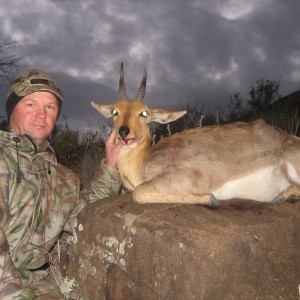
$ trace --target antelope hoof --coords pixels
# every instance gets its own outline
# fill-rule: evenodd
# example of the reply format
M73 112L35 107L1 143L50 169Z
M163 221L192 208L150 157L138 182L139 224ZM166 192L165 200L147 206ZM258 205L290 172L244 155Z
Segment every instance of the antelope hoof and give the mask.
M299 200L300 199L299 196L291 195L290 196L286 198L283 196L278 196L273 202L277 203L281 203L285 202L290 203L294 203L294 202Z
M220 204L219 200L218 200L213 196L212 195L210 201L209 206L214 207L220 206L218 205Z
M285 199L280 195L272 201L275 203L281 203L285 201Z

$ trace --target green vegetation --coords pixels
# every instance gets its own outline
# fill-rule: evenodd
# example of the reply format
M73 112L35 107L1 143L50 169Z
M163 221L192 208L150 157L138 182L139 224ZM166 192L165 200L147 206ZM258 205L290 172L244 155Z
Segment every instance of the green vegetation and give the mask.
M90 131L82 132L70 129L67 123L63 126L57 126L49 140L57 155L58 161L64 165L72 169L79 176L83 188L87 187L89 186L93 175L97 166L104 157L105 142L102 137L101 132L106 127L99 128L99 130L94 132Z

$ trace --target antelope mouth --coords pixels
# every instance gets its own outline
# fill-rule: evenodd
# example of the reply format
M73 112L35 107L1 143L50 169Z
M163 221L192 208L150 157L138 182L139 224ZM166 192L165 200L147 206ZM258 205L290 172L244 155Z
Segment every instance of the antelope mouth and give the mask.
M130 139L124 139L123 141L125 144L126 145L132 144L134 140L133 138L128 138Z
M125 145L129 145L133 143L135 139L133 138L119 138L119 140L121 140Z

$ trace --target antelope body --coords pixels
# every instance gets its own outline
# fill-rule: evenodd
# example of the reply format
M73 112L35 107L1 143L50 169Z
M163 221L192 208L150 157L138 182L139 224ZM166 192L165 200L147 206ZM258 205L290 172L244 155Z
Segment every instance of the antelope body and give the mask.
M250 123L237 122L220 126L209 126L186 130L163 139L156 146L150 146L151 137L147 123L152 122L167 123L175 120L184 115L187 111L170 111L159 109L151 109L143 103L146 86L146 70L139 89L136 101L131 101L127 98L122 63L120 74L119 92L120 98L115 104L98 104L92 101L92 106L106 117L112 117L118 132L118 136L124 143L119 156L118 165L123 185L129 190L133 191L133 199L139 203L195 203L212 205L217 204L218 200L245 199L267 202L282 200L300 196L300 139L281 130L265 123L261 120Z

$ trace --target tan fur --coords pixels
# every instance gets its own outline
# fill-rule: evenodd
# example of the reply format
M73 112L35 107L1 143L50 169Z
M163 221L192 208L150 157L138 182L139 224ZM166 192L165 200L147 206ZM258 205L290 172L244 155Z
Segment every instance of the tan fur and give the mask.
M133 192L134 200L140 203L187 203L214 204L219 200L224 200L236 198L268 202L287 199L300 196L300 138L290 135L277 128L266 124L261 120L250 123L237 122L220 126L213 126L190 129L163 139L156 146L150 147L151 138L147 123L152 122L167 123L175 120L184 115L185 111L152 110L142 102L132 101L121 99L112 105L92 103L93 107L106 117L113 117L115 125L119 133L121 127L129 128L128 136L121 138L125 144L120 153L118 164L124 187Z

